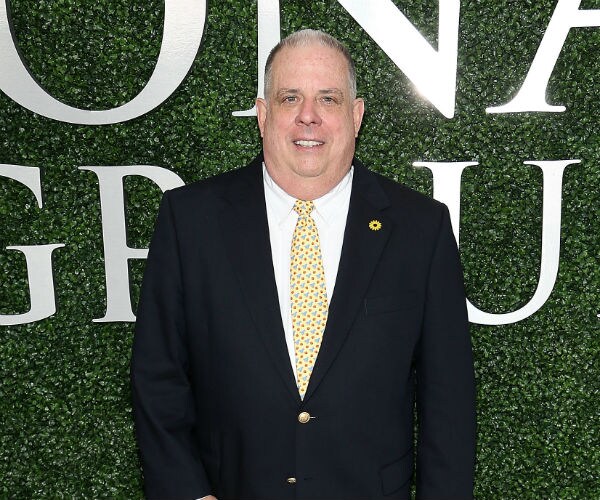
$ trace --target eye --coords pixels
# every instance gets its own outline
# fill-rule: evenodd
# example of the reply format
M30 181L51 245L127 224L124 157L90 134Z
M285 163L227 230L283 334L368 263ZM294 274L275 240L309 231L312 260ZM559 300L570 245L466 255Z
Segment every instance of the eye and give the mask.
M298 97L295 95L287 95L283 97L282 102L287 103L294 103L298 101Z
M332 96L326 95L321 97L321 101L325 104L333 104L337 103L337 100Z

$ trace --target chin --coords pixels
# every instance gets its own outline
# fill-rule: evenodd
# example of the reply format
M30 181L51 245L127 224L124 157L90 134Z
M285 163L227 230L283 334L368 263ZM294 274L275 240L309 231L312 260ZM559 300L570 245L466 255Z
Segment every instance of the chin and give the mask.
M315 158L300 158L296 163L294 170L300 175L313 177L322 174L326 169L327 163L322 160L318 160Z
M319 165L303 165L296 168L295 171L298 176L308 178L313 178L318 177L324 173L324 169Z

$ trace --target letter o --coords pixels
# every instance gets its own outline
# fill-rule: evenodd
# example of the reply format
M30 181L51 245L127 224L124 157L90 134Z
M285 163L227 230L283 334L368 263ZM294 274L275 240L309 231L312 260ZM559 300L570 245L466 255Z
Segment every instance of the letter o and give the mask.
M192 65L201 43L206 15L206 0L165 0L165 14L162 43L155 69L146 85L135 98L123 105L109 110L84 110L66 105L48 94L30 74L19 54L9 26L8 11L6 1L0 1L0 90L20 105L40 115L59 121L85 125L101 125L119 123L139 117L160 105L173 93L182 82Z

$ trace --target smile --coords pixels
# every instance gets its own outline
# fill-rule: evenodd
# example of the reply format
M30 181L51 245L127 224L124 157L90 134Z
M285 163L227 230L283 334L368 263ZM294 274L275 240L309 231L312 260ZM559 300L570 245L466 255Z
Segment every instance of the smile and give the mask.
M306 147L310 148L324 144L323 142L310 140L296 140L298 141L294 141L294 144L302 147Z

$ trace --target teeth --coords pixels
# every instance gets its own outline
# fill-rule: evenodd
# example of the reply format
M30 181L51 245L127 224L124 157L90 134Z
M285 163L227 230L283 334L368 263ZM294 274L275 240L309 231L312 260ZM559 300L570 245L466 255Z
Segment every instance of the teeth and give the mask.
M320 145L324 144L323 143L318 141L304 140L297 140L299 141L294 141L294 144L304 147L312 147Z

